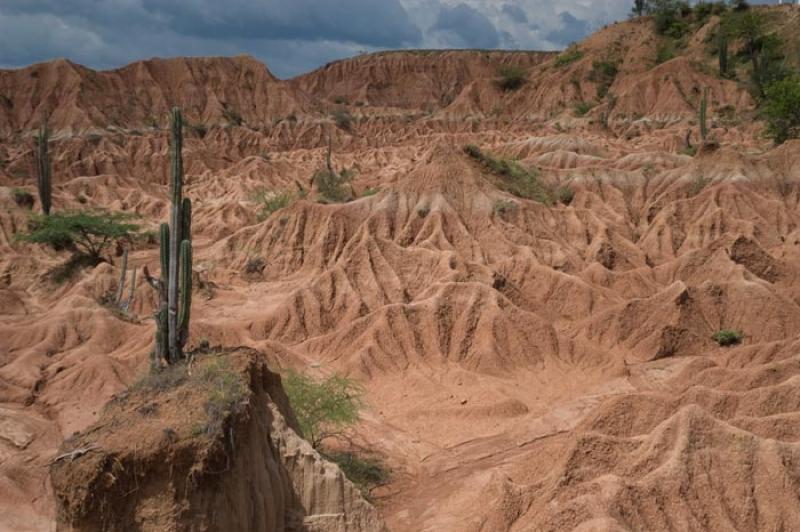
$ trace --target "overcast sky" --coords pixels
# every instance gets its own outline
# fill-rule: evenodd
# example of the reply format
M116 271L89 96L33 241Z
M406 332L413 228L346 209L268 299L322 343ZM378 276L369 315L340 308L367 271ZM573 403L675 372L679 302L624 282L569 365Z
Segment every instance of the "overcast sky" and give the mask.
M368 51L403 48L511 48L545 50L560 49L609 22L626 18L633 0L0 0L0 67L16 67L61 57L95 68L114 68L139 59L154 57L251 54L264 61L277 76L287 78L313 69L329 61Z

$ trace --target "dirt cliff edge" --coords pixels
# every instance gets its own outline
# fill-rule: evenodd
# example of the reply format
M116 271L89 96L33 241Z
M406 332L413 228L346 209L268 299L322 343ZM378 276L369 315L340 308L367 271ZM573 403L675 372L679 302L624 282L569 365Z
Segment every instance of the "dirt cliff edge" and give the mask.
M326 461L299 435L278 375L269 370L262 354L252 350L240 349L230 353L202 355L192 366L173 369L155 378L148 377L112 401L96 424L66 441L51 467L51 477L58 508L58 531L180 530L325 531L379 531L385 528L376 511L334 464Z

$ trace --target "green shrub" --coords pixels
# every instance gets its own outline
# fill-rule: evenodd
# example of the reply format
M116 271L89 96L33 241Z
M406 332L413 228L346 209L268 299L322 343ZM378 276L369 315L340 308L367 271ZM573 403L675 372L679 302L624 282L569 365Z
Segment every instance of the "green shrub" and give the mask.
M692 181L690 187L689 192L692 197L700 193L712 180L703 176L696 176Z
M593 102L589 102L583 101L575 104L573 108L575 115L579 117L586 115L590 110L594 108L596 104Z
M495 202L493 207L493 211L495 215L504 216L507 214L512 214L518 210L518 204L513 201L502 199L500 199Z
M565 205L570 205L574 199L575 193L574 188L567 186L562 186L557 189L556 193L556 197L559 202Z
M579 49L578 47L573 45L563 52L556 58L554 63L556 67L562 67L570 64L579 60L584 56L584 52Z
M23 189L17 188L12 189L12 196L17 206L29 209L33 208L35 200L33 195L29 192Z
M67 211L55 213L48 216L34 214L30 217L28 232L16 235L18 239L25 242L49 245L56 249L74 248L77 254L82 254L94 260L102 261L104 251L113 244L123 241L130 241L138 234L140 227L130 222L137 217L127 213L112 213L98 210L96 211Z
M735 345L740 343L744 337L743 332L736 330L723 329L718 331L714 334L712 338L721 346L728 346Z
M773 83L767 87L765 93L764 112L767 122L767 130L777 144L781 144L790 139L800 138L800 75Z
M499 73L500 78L498 84L502 90L507 92L519 89L527 80L527 71L519 66L508 65L500 68Z
M375 195L379 193L381 189L378 187L371 187L366 189L361 193L361 197L370 197Z
M354 200L352 190L347 185L351 180L351 174L346 171L340 173L332 172L327 169L323 169L316 172L313 178L314 183L316 184L319 196L319 200L324 203L344 203Z
M608 93L610 87L618 75L618 62L606 60L594 61L592 69L589 75L589 80L597 83L597 92L598 98L604 98Z
M241 126L243 122L243 119L239 113L239 112L232 108L226 107L223 110L223 118L227 121L229 125L234 126Z
M260 189L252 194L252 199L259 207L257 218L260 221L264 221L274 213L293 204L294 199L293 195L286 191L280 191L274 192L264 189Z
M687 2L680 0L650 0L648 7L648 12L653 16L653 20L656 33L660 35L664 35L675 39L679 39L689 32L690 28L686 19L692 12L691 8Z
M352 123L353 119L352 116L347 109L341 108L336 110L331 114L338 128L348 131L350 131L352 127Z
M348 378L335 375L319 381L293 371L288 371L285 376L283 385L304 437L308 439L314 448L318 448L324 439L336 435L358 421L361 404L362 388Z
M660 43L657 48L656 56L655 60L656 64L661 64L675 58L677 54L674 43L668 40Z
M346 97L342 96L338 96L334 99L334 103L338 105L349 105L349 101Z

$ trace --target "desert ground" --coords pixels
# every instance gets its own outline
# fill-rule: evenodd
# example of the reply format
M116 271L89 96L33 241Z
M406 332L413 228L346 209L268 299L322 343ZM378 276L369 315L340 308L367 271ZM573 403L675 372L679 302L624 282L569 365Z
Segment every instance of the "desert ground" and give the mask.
M193 200L195 292L189 344L253 348L274 372L289 368L316 376L347 375L365 388L364 408L347 444L384 461L392 476L369 497L389 531L658 531L800 531L800 140L776 146L765 134L754 100L743 83L715 75L706 37L720 21L713 16L697 28L679 55L655 64L659 40L647 18L610 25L567 52L403 51L358 56L290 80L279 80L253 57L146 60L112 71L96 71L62 60L0 72L0 530L52 531L58 518L49 466L65 439L97 423L110 402L147 372L153 346L155 293L142 281L125 316L108 308L102 298L117 289L119 256L57 284L48 276L69 254L14 239L38 205L18 205L13 190L35 191L33 135L46 108L52 135L53 210L98 208L136 213L149 231L168 217L168 110L180 105L190 126L185 133L186 195ZM514 196L502 177L464 150L468 145L535 171L549 201ZM351 172L351 202L320 202L311 177L326 164L329 143L333 167ZM141 241L130 252L129 268L159 270L158 243ZM784 6L766 10L789 40L800 26L800 7ZM263 190L293 195L288 205L262 217L253 195ZM507 91L498 85L498 67L515 66L528 72L523 86ZM708 95L709 144L700 139L697 106ZM722 347L712 337L724 328L743 332L741 344ZM597 69L611 57L619 70L608 80Z

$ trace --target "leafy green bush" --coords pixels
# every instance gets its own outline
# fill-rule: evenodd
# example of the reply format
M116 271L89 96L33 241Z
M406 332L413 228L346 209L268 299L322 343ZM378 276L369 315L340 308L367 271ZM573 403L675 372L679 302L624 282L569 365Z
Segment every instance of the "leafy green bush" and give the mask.
M137 217L127 213L112 213L99 210L95 211L67 211L55 213L48 216L35 214L30 217L28 232L16 235L18 239L26 242L49 245L57 249L73 248L78 253L98 261L106 260L101 256L110 245L123 241L130 241L138 234L140 226L129 222Z
M721 346L728 346L735 345L740 343L744 337L743 332L736 330L723 329L718 331L714 334L712 338Z
M323 440L340 432L358 421L361 404L362 388L348 378L336 375L317 381L308 376L289 370L284 377L283 385L303 434L310 442L314 448L319 448Z
M334 100L334 102L338 105L349 105L349 101L346 97L342 96L337 96Z
M773 83L767 87L765 92L764 113L767 120L769 134L774 138L776 144L781 144L790 139L800 138L800 75Z
M294 200L294 196L290 193L286 191L281 191L273 192L266 189L260 189L252 194L252 199L259 207L257 218L260 221L264 221L274 213L292 204Z
M572 46L563 52L556 58L554 63L556 67L562 67L570 64L581 59L585 53L576 46Z
M500 79L498 84L502 90L507 92L519 89L527 80L527 71L519 66L509 65L500 68L499 73Z

